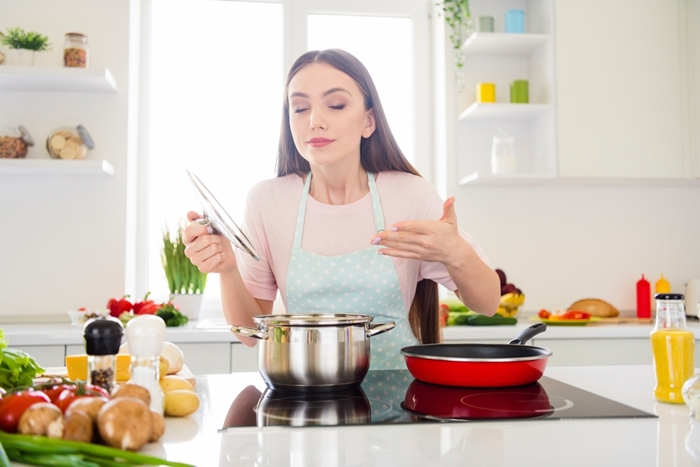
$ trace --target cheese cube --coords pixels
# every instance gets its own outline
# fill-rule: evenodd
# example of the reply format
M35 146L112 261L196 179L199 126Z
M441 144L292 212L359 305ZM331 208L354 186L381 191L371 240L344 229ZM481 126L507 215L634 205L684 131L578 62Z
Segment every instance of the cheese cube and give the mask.
M66 357L66 364L68 376L68 379L86 381L88 380L88 356L85 354L81 354L77 355L71 355ZM130 378L130 374L131 356L126 354L118 354L116 364L116 377L117 381L128 381Z

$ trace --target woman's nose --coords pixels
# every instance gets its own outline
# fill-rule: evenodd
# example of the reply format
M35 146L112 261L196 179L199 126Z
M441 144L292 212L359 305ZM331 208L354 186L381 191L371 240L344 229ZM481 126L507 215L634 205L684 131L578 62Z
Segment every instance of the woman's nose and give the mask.
M324 113L323 113L322 109L311 110L310 117L310 125L311 129L326 129L327 125Z

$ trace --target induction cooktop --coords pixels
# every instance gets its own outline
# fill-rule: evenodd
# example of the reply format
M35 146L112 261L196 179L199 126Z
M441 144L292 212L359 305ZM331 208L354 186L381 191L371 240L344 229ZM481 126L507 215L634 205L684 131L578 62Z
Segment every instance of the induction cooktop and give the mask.
M537 382L522 386L503 388L465 388L434 385L415 380L407 370L380 370L369 372L359 388L340 392L322 393L294 393L269 390L261 391L251 385L234 395L222 429L250 426L287 426L291 427L458 422L472 422L500 420L549 420L605 418L653 418L657 416L544 376Z

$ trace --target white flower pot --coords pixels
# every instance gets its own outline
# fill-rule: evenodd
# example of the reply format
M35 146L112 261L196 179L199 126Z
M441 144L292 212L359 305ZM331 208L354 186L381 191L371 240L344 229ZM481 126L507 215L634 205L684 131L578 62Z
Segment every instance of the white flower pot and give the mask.
M172 303L176 305L180 312L191 320L198 320L202 302L202 294L171 294L170 297Z
M6 58L7 65L24 66L33 66L35 61L35 56L36 52L32 50L24 49L8 49L6 52L7 57Z

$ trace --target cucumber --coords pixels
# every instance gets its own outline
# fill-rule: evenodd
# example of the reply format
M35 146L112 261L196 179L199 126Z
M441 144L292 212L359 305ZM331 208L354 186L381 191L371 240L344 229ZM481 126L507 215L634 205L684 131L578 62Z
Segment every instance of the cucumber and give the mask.
M464 324L480 326L484 325L514 325L518 322L516 318L506 317L500 315L496 315L489 317L478 314L473 315L466 316L466 323Z

